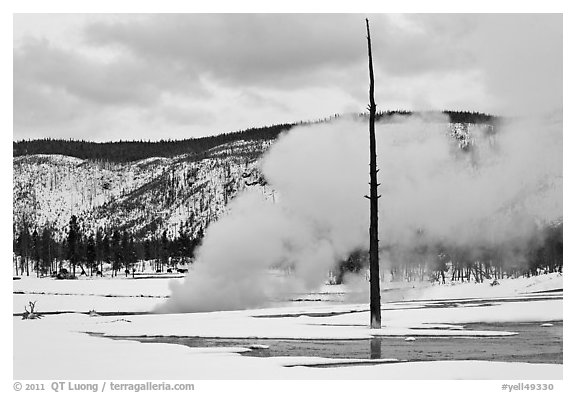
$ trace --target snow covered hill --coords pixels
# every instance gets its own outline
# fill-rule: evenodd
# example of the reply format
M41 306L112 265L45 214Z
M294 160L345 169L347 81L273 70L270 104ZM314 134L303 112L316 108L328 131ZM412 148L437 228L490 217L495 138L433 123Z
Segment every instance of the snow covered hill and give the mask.
M65 237L71 215L77 215L82 233L94 233L98 227L108 232L116 230L129 230L138 239L158 237L166 230L169 238L175 238L181 228L193 236L223 213L228 202L239 192L247 187L257 187L270 197L273 193L259 171L258 162L261 156L275 140L241 140L220 145L200 154L192 153L169 157L152 157L128 163L120 163L82 159L67 156L39 154L13 157L13 222L15 235L19 232L23 222L27 223L31 231L47 226L52 229L56 239ZM455 139L463 150L473 145L472 131L493 132L493 126L484 124L452 123L447 126L447 133Z
M216 147L201 155L190 154L167 158L154 157L124 164L86 160L58 155L34 155L15 157L13 161L13 224L16 232L24 219L34 227L47 225L55 229L57 236L64 236L71 216L76 214L84 231L93 232L99 227L106 229L129 229L141 239L167 232L169 237L175 237L181 225L194 233L216 219L225 209L226 203L245 187L258 187L267 192L258 169L258 159L272 142L266 141L238 141Z

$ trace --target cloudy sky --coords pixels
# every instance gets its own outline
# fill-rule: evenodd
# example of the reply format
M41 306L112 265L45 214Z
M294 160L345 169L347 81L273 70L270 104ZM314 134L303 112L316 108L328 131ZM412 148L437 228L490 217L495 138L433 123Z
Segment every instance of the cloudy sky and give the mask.
M562 110L562 16L558 14L432 14L428 15L294 14L15 14L14 19L14 140L47 137L84 139L96 141L142 139L180 139L234 131L254 126L323 118L333 114L365 111L368 100L367 93L368 82L364 17L370 17L376 76L376 101L380 109L433 109L474 110L497 114L519 115Z

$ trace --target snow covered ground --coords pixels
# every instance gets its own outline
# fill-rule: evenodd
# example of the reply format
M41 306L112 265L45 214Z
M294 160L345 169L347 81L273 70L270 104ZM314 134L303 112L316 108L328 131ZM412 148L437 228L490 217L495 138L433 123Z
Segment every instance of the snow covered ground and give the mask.
M170 295L170 282L180 282L184 278L136 278L119 276L115 278L81 277L76 280L55 280L49 277L41 278L22 276L20 280L13 281L13 304L15 313L23 311L23 307L30 301L39 300L38 310L45 312L52 311L75 311L84 312L94 309L101 311L129 311L140 312L149 311L162 302ZM500 285L493 286L487 281L483 283L463 283L452 285L440 285L404 283L383 283L384 288L392 290L382 293L382 302L413 301L417 300L468 299L481 298L486 299L525 296L537 296L543 292L563 287L563 278L560 274L535 276L528 279L524 278L502 280ZM342 285L325 285L312 293L304 294L296 294L291 298L301 300L314 300L321 299L331 302L329 307L335 307L332 302L343 303L364 303L368 302L367 283L362 283L364 291L359 291L357 282L353 288ZM285 304L297 307L305 302L292 302ZM317 302L319 307L324 307L327 303Z
M163 314L92 316L76 313L47 315L39 320L22 320L17 316L13 317L14 339L14 377L18 379L52 379L56 378L91 379L111 378L122 379L436 379L562 379L562 365L500 362L465 361L401 362L405 359L374 360L318 358L314 356L250 357L239 354L250 349L245 347L214 347L192 348L181 345L161 343L141 343L127 339L136 336L179 336L212 338L358 340L377 336L392 337L416 337L415 341L406 345L417 345L420 337L492 337L504 340L516 333L505 329L479 330L465 326L472 323L554 322L563 320L561 292L542 292L563 288L562 275L553 274L536 277L502 280L501 285L477 284L464 284L401 289L395 291L395 299L383 303L383 329L371 330L367 327L369 316L367 304L336 301L281 303L264 309L186 314ZM104 279L64 281L48 279L24 278L14 282L14 313L22 312L28 301L37 301L36 309L40 312L69 311L125 312L150 310L169 296L169 279ZM331 286L319 289L316 294L333 294L338 301L348 288ZM319 365L338 362L338 367L306 367L311 364ZM128 340L113 340L104 336L124 337ZM54 354L49 363L42 354ZM112 358L116 367L109 367ZM355 366L360 361L364 366Z

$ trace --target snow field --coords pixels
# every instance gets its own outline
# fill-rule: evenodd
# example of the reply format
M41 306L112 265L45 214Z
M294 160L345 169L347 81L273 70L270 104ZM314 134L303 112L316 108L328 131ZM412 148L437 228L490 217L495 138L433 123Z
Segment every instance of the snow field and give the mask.
M368 330L369 314L365 303L293 302L289 306L250 310L185 314L160 314L92 317L75 313L48 315L39 320L23 320L13 317L14 341L14 379L52 379L56 378L91 379L109 378L124 379L438 379L562 379L562 365L472 361L447 361L352 365L367 360L305 357L278 357L262 358L241 356L239 352L251 350L243 347L215 348L191 348L174 344L146 343L109 339L101 336L178 336L226 338L361 339L377 336L408 337L431 336L469 337L492 336L505 337L515 333L506 331L473 331L466 327L467 323L543 322L563 320L562 296L526 293L562 288L562 277L557 275L505 280L498 286L471 284L426 288L413 293L413 288L404 292L402 300L383 304L383 329ZM13 290L26 293L14 295L14 312L21 312L27 301L37 300L37 311L89 311L148 311L168 296L170 279L83 279L66 281L28 277L13 283ZM303 366L345 362L346 366L315 368ZM449 307L437 299L456 298L460 292L462 297ZM333 287L327 289L338 294L348 290L343 286L337 290ZM44 354L57 354L47 363ZM431 291L430 300L425 300L425 291ZM53 293L34 295L29 292ZM322 288L317 293L329 292ZM472 287L472 293L463 287Z
M190 348L174 344L143 344L132 341L117 341L70 331L63 324L69 323L73 326L89 317L71 314L65 318L47 317L32 323L14 318L15 348L26 340L28 347L35 350L14 351L14 379L21 379L152 379L166 380L171 379L203 380L242 379L426 379L505 379L509 380L562 379L562 365L469 361L447 361L380 364L360 367L315 368L303 367L304 365L336 363L336 360L310 357L289 357L267 358L245 357L238 354L244 348ZM59 354L46 361L46 354ZM128 322L112 322L108 324L132 324ZM350 363L359 362L351 358Z

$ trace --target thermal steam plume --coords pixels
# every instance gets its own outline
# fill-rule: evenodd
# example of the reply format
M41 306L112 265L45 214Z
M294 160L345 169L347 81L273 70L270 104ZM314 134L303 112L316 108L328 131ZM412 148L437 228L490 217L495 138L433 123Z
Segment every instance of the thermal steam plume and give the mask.
M298 127L281 136L262 159L261 170L279 197L273 203L256 190L247 190L232 201L228 212L209 227L191 272L182 283L173 285L170 299L156 310L160 312L194 312L242 309L262 306L295 290L314 289L325 281L328 270L357 250L366 250L368 246L368 203L364 196L368 189L368 141L366 124L359 120L345 119L329 123ZM473 148L464 150L447 130L448 119L411 116L380 124L377 128L380 192L380 246L411 247L416 240L433 244L440 241L472 247L508 239L528 238L534 233L535 223L546 223L562 217L562 121L535 121L510 123L499 127L495 134L486 126L471 126L469 132ZM294 273L287 279L273 278L269 269L285 267Z

